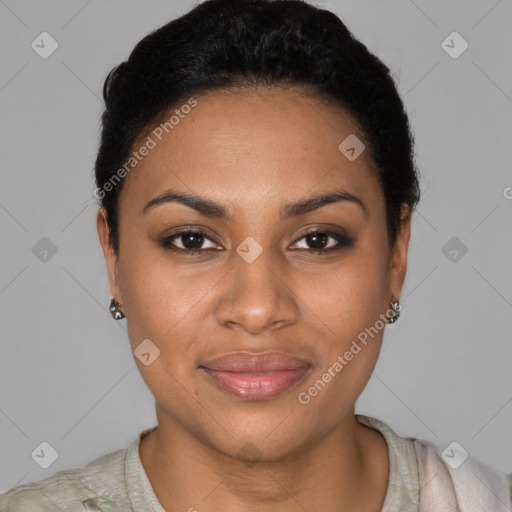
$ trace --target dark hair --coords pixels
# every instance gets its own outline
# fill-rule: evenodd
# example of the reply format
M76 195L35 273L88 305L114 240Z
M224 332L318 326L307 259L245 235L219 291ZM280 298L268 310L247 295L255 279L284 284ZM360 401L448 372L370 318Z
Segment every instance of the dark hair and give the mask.
M194 95L218 89L259 84L282 86L296 85L349 112L361 129L385 196L388 243L393 246L401 220L401 203L408 203L412 212L420 198L418 175L414 162L413 142L408 119L388 67L355 38L340 19L333 13L313 6L301 0L206 0L183 16L170 22L147 35L135 46L128 59L111 70L105 81L103 92L106 108L102 117L102 136L95 166L96 184L100 192L101 206L105 207L111 235L110 241L117 256L119 252L118 227L118 203L125 173L117 173L130 157L134 144L147 129L160 121L169 110Z

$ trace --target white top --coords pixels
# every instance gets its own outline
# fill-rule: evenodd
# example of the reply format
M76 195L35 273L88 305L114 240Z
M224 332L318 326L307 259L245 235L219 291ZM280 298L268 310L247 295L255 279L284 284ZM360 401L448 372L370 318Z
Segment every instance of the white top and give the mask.
M355 418L360 423L380 431L388 444L390 466L387 492L381 512L431 512L447 510L446 504L457 503L461 511L512 512L512 475L501 473L469 457L462 465L482 483L482 488L478 490L472 482L468 493L461 476L463 472L449 466L440 455L439 446L429 442L399 436L387 425L378 419L356 413ZM82 467L62 470L47 478L15 487L0 496L0 512L81 512L85 510L107 512L166 512L156 497L140 459L139 450L140 438L156 428L156 425L139 433L136 440L127 448L112 452L96 459ZM470 493L471 508L465 508ZM488 508L479 508L482 504Z

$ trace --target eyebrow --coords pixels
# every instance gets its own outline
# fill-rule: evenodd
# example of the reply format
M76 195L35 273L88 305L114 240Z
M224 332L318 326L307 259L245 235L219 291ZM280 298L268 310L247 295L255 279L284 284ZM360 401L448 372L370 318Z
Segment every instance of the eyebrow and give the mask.
M143 207L143 215L149 210L159 205L166 203L173 202L185 205L208 217L229 220L233 217L224 206L200 196L178 192L170 189L151 200ZM328 204L345 201L359 206L363 211L366 218L368 215L368 209L362 200L358 197L348 192L341 190L337 190L327 194L318 195L300 200L296 202L284 205L281 211L281 221L294 217L305 214L318 209Z

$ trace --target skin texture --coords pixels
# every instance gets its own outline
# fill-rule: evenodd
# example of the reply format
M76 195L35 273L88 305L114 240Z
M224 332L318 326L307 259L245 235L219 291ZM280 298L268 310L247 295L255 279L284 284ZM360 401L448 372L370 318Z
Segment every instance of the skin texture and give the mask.
M399 298L405 277L411 218L405 207L402 226L393 249L387 245L384 197L367 150L350 162L337 147L351 133L364 141L364 136L350 115L293 87L212 92L195 97L199 103L127 176L120 198L120 252L117 260L109 243L105 211L100 208L97 218L98 233L107 265L111 292L125 313L132 351L145 339L150 339L162 352L148 367L134 358L143 378L155 398L158 428L141 440L140 456L156 495L166 510L295 511L380 511L387 491L389 464L387 444L379 432L355 422L353 406L369 380L381 348L383 328L362 349L308 404L301 404L296 396L313 385L362 332L389 310L389 300ZM313 366L301 381L274 398L248 402L216 387L197 367L208 358L239 350L259 351L278 350L304 358ZM146 203L170 188L185 193L199 195L223 205L233 216L228 220L209 218L187 206L170 201L141 213ZM368 212L351 201L335 202L297 217L280 221L280 210L285 204L341 189L361 198ZM164 237L189 228L200 229L215 240L195 244L206 252L195 255L170 251L159 243ZM331 237L322 246L304 235L312 229L347 230L355 244L324 255L311 253L312 249L338 245ZM262 247L262 254L249 264L235 250L249 236ZM177 236L173 244L185 251L187 240ZM252 449L258 460L252 463L247 455Z

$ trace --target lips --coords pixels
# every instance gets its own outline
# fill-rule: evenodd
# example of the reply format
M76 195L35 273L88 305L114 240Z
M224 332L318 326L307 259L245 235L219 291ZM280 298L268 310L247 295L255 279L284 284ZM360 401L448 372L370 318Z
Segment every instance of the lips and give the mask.
M310 366L308 362L304 360L285 353L272 351L268 352L255 353L249 352L237 352L224 355L207 361L200 366L213 370L219 370L237 372L265 372L277 370L295 370Z
M207 361L200 365L200 369L207 375L216 386L241 398L252 400L259 400L274 397L289 388L302 379L311 367L308 362L300 358L281 352L272 351L259 353L247 352L237 352L224 355Z

